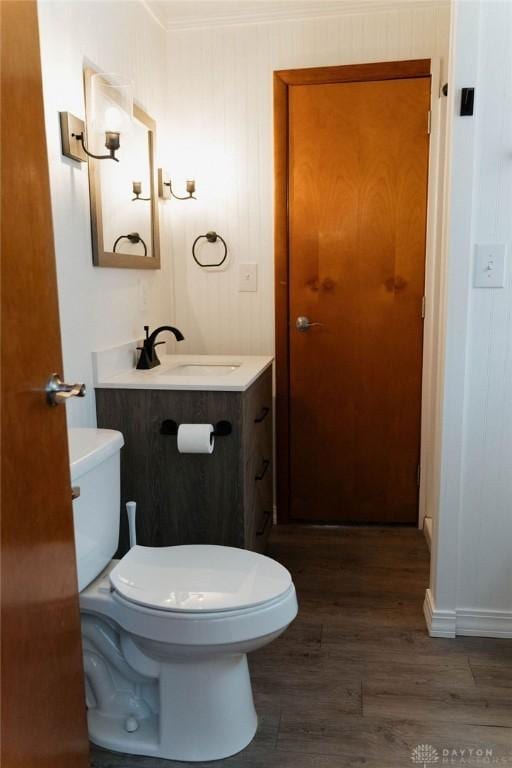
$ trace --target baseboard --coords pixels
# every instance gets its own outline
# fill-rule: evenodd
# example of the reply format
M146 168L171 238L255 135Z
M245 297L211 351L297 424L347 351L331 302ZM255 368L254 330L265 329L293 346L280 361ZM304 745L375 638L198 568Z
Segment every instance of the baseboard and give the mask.
M435 637L453 638L457 636L472 636L502 638L512 638L512 612L502 611L489 611L470 609L459 609L455 611L436 609L431 590L427 588L424 603L424 615L430 636Z
M427 588L423 608L427 626L430 636L435 637L454 638L456 635L456 611L440 610L436 610L431 590Z
M512 638L512 612L500 611L488 611L465 609L457 609L456 630L456 635L504 638Z
M423 523L423 533L426 540L429 551L431 551L432 535L432 517L425 517Z

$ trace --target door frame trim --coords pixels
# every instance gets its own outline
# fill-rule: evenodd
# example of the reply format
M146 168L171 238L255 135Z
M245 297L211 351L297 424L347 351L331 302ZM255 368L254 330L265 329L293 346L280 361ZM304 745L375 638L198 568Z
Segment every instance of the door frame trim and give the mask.
M288 113L289 87L296 85L304 85L431 77L431 91L435 78L431 59L409 60L275 71L273 76L274 128L274 236L275 270L275 362L276 388L275 397L276 419L276 491L277 522L283 524L290 522L289 505L290 491L289 412L289 387L290 375L289 352L289 243L288 220L289 193L288 186L289 157L288 150ZM429 253L435 245L435 238L432 234L432 216L431 206L435 197L432 193L431 163L429 158L427 217L426 274L431 272L428 267ZM420 505L419 520L423 520L425 504L425 495L422 491L422 483L420 487ZM423 439L424 411L422 395L422 418L421 457L424 455ZM425 342L424 338L423 364L425 361ZM431 95L431 110L435 94ZM432 152L432 132L429 156Z

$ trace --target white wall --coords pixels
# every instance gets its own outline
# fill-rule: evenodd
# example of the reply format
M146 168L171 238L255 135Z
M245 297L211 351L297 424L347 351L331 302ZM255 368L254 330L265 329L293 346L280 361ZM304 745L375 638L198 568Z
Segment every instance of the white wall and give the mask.
M467 397L463 483L463 516L460 533L459 604L465 608L484 607L488 609L512 611L512 267L512 64L512 2L487 2L482 4L480 24L480 54L476 148L475 195L473 205L473 243L507 243L509 247L509 265L505 290L470 290L469 346L466 369Z
M447 237L447 332L445 357L443 431L441 448L442 464L439 515L434 524L435 553L430 604L433 634L485 634L512 637L512 2L456 2L453 35L453 70L449 78L452 96L450 221ZM505 289L476 289L472 286L474 247L478 243L503 242L510 246ZM460 87L475 85L475 117L459 117Z
M189 174L196 174L198 201L165 203L171 209L173 250L175 257L176 322L185 334L188 351L219 353L273 353L274 344L273 265L273 171L272 72L277 69L417 58L446 58L448 52L449 8L447 3L420 7L411 1L405 8L386 12L386 3L373 12L297 21L280 21L168 32L169 122L169 155L165 162L173 177L182 182ZM214 273L200 270L192 261L190 248L195 236L210 229L218 230L228 241L232 256L228 269ZM259 263L259 289L257 293L238 293L238 264L245 261Z
M46 124L64 363L64 373L67 380L86 381L89 395L83 400L74 400L67 405L68 421L72 426L88 426L96 424L91 352L142 337L144 322L153 326L171 320L171 281L167 212L161 211L162 270L105 269L92 266L87 165L76 163L61 156L59 111L69 111L84 118L83 71L84 63L88 63L105 72L117 72L133 79L135 100L157 121L157 141L164 136L166 47L165 33L142 5L134 0L91 2L84 0L42 0L39 4L40 33Z

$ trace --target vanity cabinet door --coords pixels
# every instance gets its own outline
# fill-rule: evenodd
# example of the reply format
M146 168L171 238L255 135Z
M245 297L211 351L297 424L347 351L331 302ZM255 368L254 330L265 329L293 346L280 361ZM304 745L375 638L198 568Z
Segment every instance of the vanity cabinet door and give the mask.
M243 484L241 398L238 392L197 391L97 389L98 426L120 430L124 434L125 442L121 458L122 482L122 506L119 555L125 554L128 547L128 529L124 505L129 499L137 502L137 527L139 543L145 546L167 546L183 544L212 544L243 547L245 542ZM161 425L166 418L179 423L215 423L221 419L232 423L232 432L229 436L216 438L214 451L211 455L178 453L176 436L161 434Z
M263 551L272 526L273 508L273 448L272 369L267 369L246 392L230 391L115 389L97 388L96 395L98 426L122 431L125 441L121 457L121 515L119 557L128 550L128 529L124 503L134 499L137 503L137 540L143 546L168 546L180 544L217 544ZM215 423L224 419L232 424L232 433L216 438L214 451L211 455L178 453L176 435L162 434L162 421L171 419L177 423Z

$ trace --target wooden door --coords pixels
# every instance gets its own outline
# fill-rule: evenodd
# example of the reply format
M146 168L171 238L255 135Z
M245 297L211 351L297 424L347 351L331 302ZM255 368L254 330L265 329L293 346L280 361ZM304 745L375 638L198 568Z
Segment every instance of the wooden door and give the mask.
M81 655L81 647L65 410L46 406L44 388L50 373L62 371L53 239L43 109L36 2L0 2L1 44L2 282L1 286L2 362L2 472L1 567L1 768L85 768L88 764L88 746Z
M417 521L420 432L424 276L428 164L428 116L430 100L430 76L423 76L291 85L288 95L288 128L289 260L288 264L289 442L289 482L290 518L297 520L339 523L413 523ZM319 324L302 331L295 327L300 316Z

